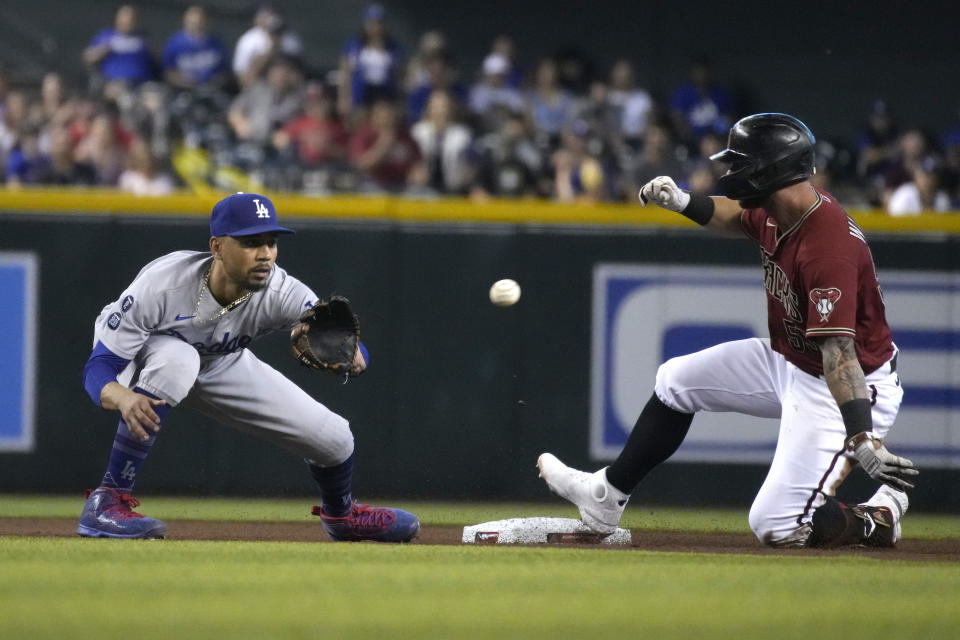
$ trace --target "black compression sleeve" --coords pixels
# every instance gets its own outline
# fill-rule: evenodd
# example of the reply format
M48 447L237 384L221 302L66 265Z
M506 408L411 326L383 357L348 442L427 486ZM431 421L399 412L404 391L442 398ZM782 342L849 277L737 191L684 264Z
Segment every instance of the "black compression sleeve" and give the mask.
M871 401L868 399L853 399L838 406L845 426L848 438L860 433L872 430Z
M708 224L714 213L715 209L715 203L711 197L703 194L694 193L690 193L690 201L681 214L689 218L701 226Z

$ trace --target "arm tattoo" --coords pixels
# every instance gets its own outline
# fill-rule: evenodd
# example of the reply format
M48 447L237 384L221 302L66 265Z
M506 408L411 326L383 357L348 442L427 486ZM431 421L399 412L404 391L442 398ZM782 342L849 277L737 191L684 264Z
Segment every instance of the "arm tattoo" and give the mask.
M831 392L838 404L857 399L869 399L870 395L867 388L863 371L857 358L853 339L848 337L828 337L820 343L823 360L824 377Z

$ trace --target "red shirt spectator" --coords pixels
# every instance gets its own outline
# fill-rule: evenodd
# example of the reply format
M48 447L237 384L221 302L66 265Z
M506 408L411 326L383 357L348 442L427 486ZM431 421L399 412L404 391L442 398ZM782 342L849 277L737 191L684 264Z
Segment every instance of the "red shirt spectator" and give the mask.
M305 110L304 114L289 122L279 133L275 140L277 148L284 148L292 145L300 162L306 166L315 166L345 157L349 138L346 130L340 122L332 116L330 102L319 85L312 85L307 87Z
M351 161L356 168L370 177L381 187L388 190L400 190L410 182L423 181L421 154L417 145L410 135L406 127L399 123L395 106L388 101L379 101L372 108L368 122L360 127L352 136L349 143L349 152Z

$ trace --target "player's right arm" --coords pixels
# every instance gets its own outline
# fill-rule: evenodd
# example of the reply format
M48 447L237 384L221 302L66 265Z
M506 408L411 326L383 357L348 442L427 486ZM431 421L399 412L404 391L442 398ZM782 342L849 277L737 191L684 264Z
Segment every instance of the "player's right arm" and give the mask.
M119 411L132 434L144 442L150 438L149 432L158 432L160 420L153 407L164 405L164 401L136 393L117 382L118 375L129 365L130 360L117 355L109 350L102 342L98 341L84 368L84 387L94 403L105 409Z
M681 214L701 225L722 233L740 233L741 229L739 220L742 209L737 201L720 196L711 196L687 192L679 188L671 177L661 175L647 183L639 192L639 199L643 204L654 203L664 208Z

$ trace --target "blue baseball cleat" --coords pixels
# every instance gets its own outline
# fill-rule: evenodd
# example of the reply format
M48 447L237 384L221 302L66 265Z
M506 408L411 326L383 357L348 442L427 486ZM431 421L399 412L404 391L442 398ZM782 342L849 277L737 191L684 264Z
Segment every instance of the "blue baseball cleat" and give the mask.
M76 532L84 537L131 538L163 538L168 528L163 521L147 517L132 510L140 503L128 493L110 487L99 487L94 490L87 490L87 497Z
M313 507L312 514L321 517L323 528L334 541L351 541L408 542L417 535L420 525L418 518L411 513L398 509L373 507L365 504L353 504L349 515L340 517L327 516L319 505Z

